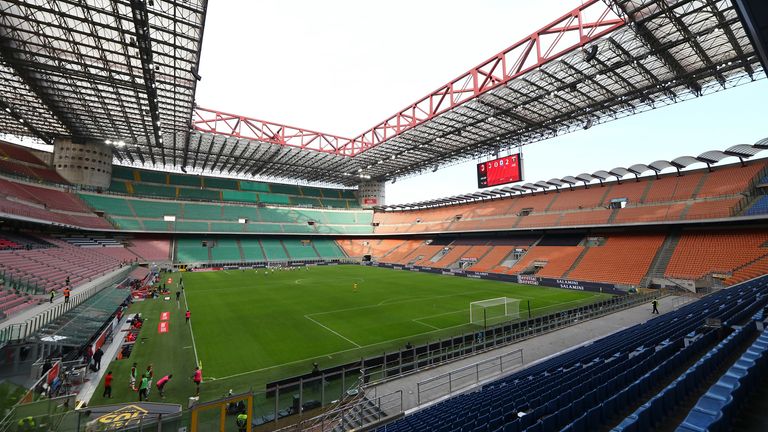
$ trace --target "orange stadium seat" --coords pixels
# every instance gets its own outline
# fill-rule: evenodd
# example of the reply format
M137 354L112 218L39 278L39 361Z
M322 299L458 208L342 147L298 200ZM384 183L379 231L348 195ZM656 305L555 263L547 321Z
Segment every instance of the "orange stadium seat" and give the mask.
M601 187L593 185L589 188L582 188L571 190L567 189L563 189L558 193L554 194L554 200L549 209L551 211L581 209L588 209L598 207L602 204L603 196L609 191L609 187Z
M649 234L647 235L612 235L607 238L604 245L590 247L574 270L569 273L568 278L587 281L608 282L635 285L639 284L648 271L655 255L665 239L665 234Z
M535 275L555 278L561 277L572 265L584 248L583 246L534 246L506 273L513 274L521 273L536 262L546 263Z
M684 233L671 258L665 273L668 277L687 279L697 279L713 273L727 274L758 259L768 255L768 248L764 247L768 239L768 233L763 230L742 230L744 231L724 232L694 231Z
M559 221L558 225L561 226L586 225L593 225L606 224L613 211L611 210L596 210L592 211L566 212Z
M512 253L516 246L494 246L489 252L476 263L469 268L470 270L482 272L488 272L500 265L505 258Z
M668 174L658 179L654 179L651 187L645 199L645 203L654 202L661 202L686 200L691 198L705 171L695 171L685 172L679 176L676 174Z
M765 169L765 162L760 161L743 166L738 164L720 167L708 174L702 187L701 191L697 194L697 198L702 197L710 197L739 194L747 189L752 182L757 180L758 174Z

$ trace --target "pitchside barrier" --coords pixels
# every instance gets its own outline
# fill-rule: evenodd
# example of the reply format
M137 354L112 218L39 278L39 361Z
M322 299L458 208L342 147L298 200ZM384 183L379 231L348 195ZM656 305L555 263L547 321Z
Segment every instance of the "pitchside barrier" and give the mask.
M626 286L613 284L552 278L545 278L532 275L515 275L479 272L457 269L449 269L376 262L362 262L361 265L411 271L471 278L500 281L559 288L583 291L597 292L615 295L623 295L627 294Z
M274 260L266 261L262 260L256 261L222 261L198 263L190 263L178 264L174 266L174 270L179 271L192 272L209 271L232 270L257 269L279 266L295 267L312 266L325 266L358 264L359 261L348 258L341 258L337 259L280 260Z
M254 393L254 421L258 424L270 424L277 419L279 423L294 423L328 409L322 407L343 399L349 386L360 380L363 394L381 382L399 378L496 348L511 344L584 321L650 302L654 298L666 295L666 290L651 293L620 296L586 306L502 324L452 337L431 341L427 343L367 358L354 362L269 383L263 392ZM451 392L454 385L461 386L460 380L467 379L464 375L474 373L478 379L487 378L492 370L508 371L514 362L522 362L522 352L520 356L512 355L505 357L495 364L493 360L479 365L471 373L464 371L460 375L454 374L451 384L435 384L437 388L429 391L443 391L446 385ZM395 410L391 394L381 400L367 396L368 400L359 402L369 408L360 410L364 415L356 420L366 424L375 421L376 416L391 418L401 413ZM329 414L321 414L314 419L326 425L334 424ZM388 406L382 415L371 407L371 404ZM347 409L348 416L355 410Z

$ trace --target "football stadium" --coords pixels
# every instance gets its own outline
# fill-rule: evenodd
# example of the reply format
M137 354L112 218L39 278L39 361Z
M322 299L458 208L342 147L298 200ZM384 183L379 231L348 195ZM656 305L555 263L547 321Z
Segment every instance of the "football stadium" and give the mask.
M172 0L0 0L0 432L201 431L547 432L552 431L768 431L768 179L768 8L761 0L584 0L525 2L312 2Z

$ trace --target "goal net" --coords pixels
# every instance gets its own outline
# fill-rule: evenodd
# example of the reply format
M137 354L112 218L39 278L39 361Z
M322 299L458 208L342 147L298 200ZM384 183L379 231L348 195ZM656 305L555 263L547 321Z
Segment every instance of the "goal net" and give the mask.
M470 323L481 326L498 324L506 321L515 320L520 318L519 307L520 300L512 298L502 297L498 298L476 301L470 303Z

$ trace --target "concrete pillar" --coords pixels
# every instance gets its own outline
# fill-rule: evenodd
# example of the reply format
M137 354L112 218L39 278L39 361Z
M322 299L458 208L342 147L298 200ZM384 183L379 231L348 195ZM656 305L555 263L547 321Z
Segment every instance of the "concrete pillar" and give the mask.
M363 208L369 208L375 206L385 205L385 182L368 182L360 184L358 192L359 202Z
M92 142L84 143L74 143L71 139L63 138L57 138L54 143L53 166L57 173L69 182L73 184L97 187L106 189L110 186L112 170L112 148L104 144Z

